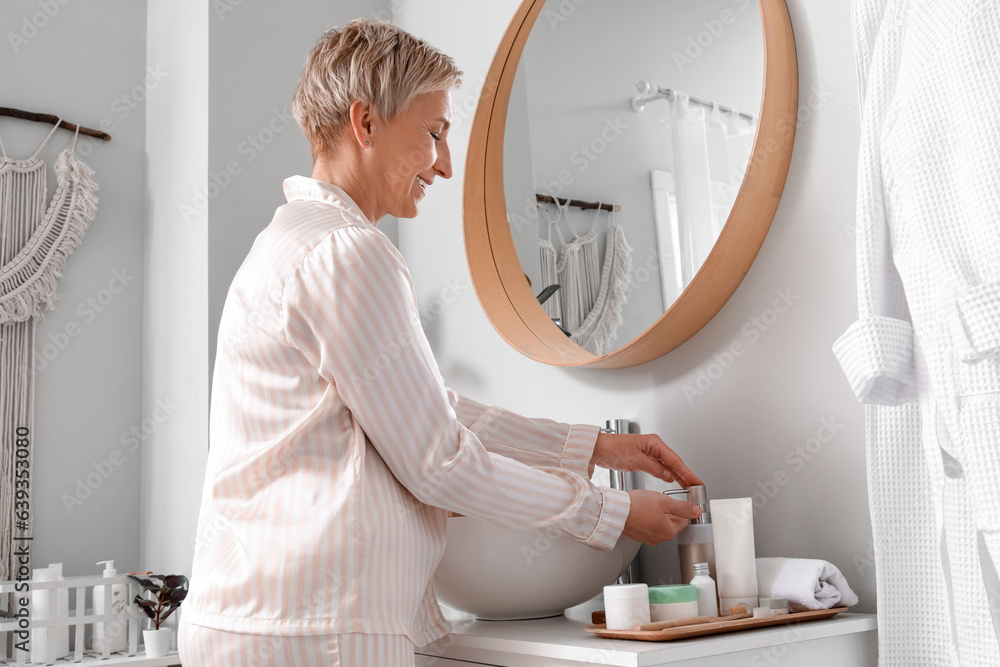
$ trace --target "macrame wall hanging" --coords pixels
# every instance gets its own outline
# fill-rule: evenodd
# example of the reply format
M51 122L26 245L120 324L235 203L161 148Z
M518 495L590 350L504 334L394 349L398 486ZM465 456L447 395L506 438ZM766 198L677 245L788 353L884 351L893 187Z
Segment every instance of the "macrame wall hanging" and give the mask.
M58 280L67 258L80 243L97 209L96 185L92 170L75 155L75 148L80 132L110 140L108 135L67 123L56 117L0 108L0 115L52 123L56 125L35 153L28 159L14 159L8 156L0 138L0 370L0 520L0 581L13 580L16 574L14 555L15 537L32 535L31 519L22 523L15 512L15 500L18 489L30 488L33 433L35 324L53 304ZM57 184L52 200L47 202L47 165L38 155L59 127L75 131L71 145L58 156L54 168ZM28 437L18 446L18 436L26 433ZM17 462L26 458L27 465Z
M548 315L556 320L573 341L593 354L600 356L611 351L623 320L622 315L631 273L631 249L627 243L622 227L614 223L614 214L619 207L606 204L563 199L537 194L538 202L555 204L557 212L553 218L544 207L540 209L546 220L546 237L539 240L542 285L560 284L560 290L542 305ZM590 231L581 235L574 228L568 210L569 206L593 209L594 215ZM600 262L598 250L598 220L602 211L609 211L604 260ZM551 229L555 228L562 246L558 252L552 242ZM567 242L559 223L563 221L575 238Z

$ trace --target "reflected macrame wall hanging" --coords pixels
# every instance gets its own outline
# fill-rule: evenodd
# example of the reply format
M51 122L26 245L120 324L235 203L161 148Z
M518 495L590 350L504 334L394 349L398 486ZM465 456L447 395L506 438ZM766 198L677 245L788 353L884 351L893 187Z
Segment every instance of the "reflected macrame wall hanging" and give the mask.
M0 108L0 115L48 123L55 125L35 154L26 159L15 159L8 156L0 138L0 370L0 476L0 581L11 581L16 574L13 550L16 537L31 535L31 520L21 522L15 509L19 491L22 502L30 491L33 432L35 324L53 304L58 280L67 258L80 243L97 209L96 185L92 170L75 155L75 147L79 133L110 141L107 134L65 122L54 116ZM54 167L57 183L53 198L47 203L47 166L38 155L59 127L74 132L72 143L59 154Z

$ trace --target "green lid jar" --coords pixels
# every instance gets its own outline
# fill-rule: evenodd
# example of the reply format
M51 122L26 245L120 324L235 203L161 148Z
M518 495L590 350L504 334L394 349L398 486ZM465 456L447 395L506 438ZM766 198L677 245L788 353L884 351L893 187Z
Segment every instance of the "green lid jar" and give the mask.
M694 585L688 584L681 584L679 585L666 585L649 587L649 599L651 604L666 604L688 602L697 602L697 589Z
M667 585L649 587L650 617L653 622L676 620L698 616L697 588L693 585L687 584Z

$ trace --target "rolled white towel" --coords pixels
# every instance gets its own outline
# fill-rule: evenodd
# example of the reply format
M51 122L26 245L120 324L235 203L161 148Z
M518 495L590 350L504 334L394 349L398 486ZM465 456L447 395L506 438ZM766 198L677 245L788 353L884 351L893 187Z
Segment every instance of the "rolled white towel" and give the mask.
M827 561L815 559L777 558L757 558L756 563L759 597L779 597L788 599L790 610L801 611L827 609L837 606L851 606L858 603L858 598L839 569Z

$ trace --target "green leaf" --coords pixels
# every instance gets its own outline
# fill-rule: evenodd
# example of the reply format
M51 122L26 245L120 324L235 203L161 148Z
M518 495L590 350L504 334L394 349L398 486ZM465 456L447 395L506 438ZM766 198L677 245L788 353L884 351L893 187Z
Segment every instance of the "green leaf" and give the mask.
M187 579L182 575L169 575L164 578L164 586L171 589L185 588L187 585Z
M133 575L127 575L132 579L139 583L145 590L154 590L159 588L160 584L153 581L149 578Z

